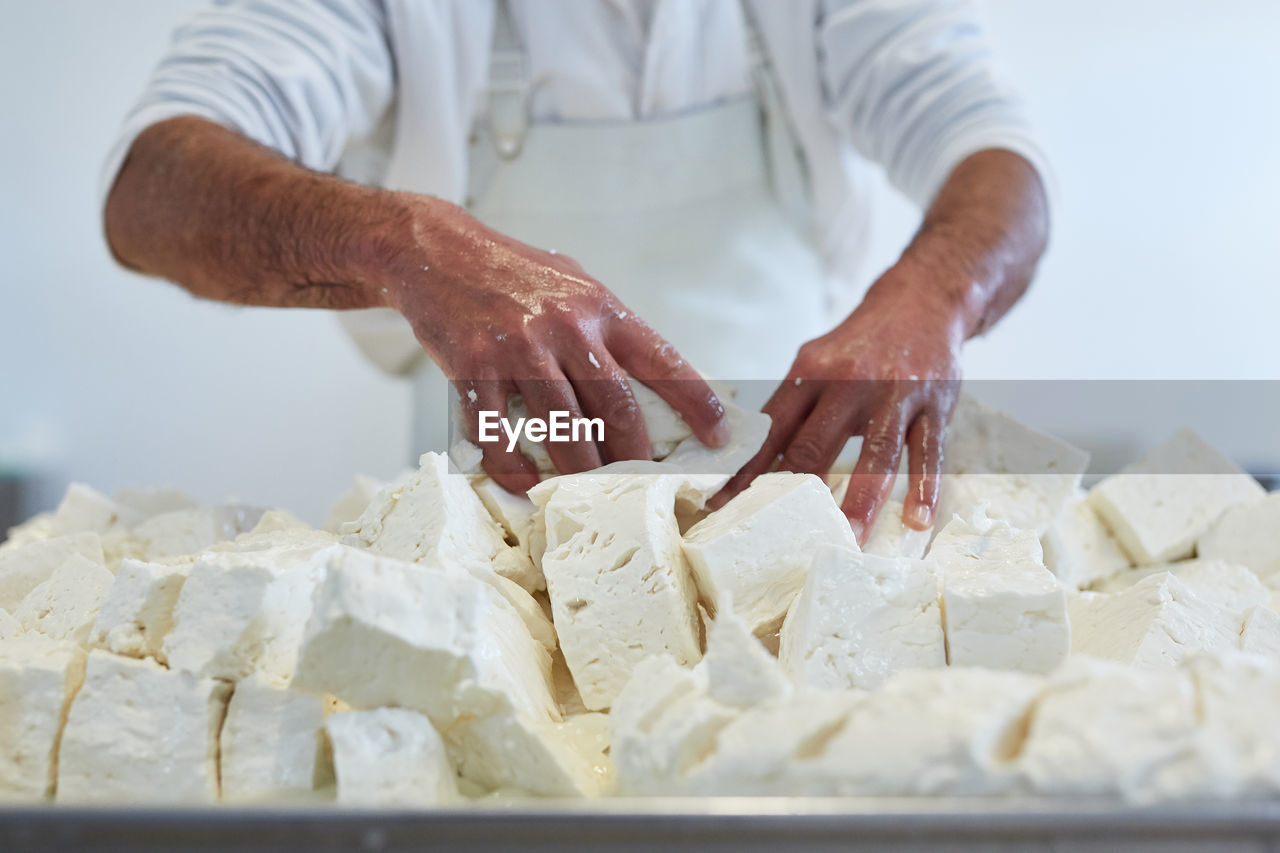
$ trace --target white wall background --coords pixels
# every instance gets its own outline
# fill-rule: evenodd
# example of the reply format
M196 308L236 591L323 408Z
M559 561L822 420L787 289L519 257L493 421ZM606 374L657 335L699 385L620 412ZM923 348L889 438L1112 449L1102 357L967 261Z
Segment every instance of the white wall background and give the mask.
M316 521L357 471L390 477L408 458L408 389L365 366L328 315L199 304L174 287L127 274L112 265L100 238L96 193L99 165L111 135L177 23L203 0L44 0L7 4L0 34L0 174L0 267L5 301L0 317L0 468L36 471L49 483L31 510L51 501L71 477L107 490L128 484L173 484L209 501L231 497L288 508ZM1026 94L1055 164L1058 191L1052 248L1032 293L995 333L969 347L967 374L983 378L1280 378L1280 256L1275 249L1280 218L1280 5L1266 0L979 0L1006 68ZM885 264L894 257L913 226L913 213L885 190L875 258ZM1239 418L1223 411L1215 418L1230 449L1253 460L1275 458L1263 433L1230 429ZM1079 411L1038 401L1040 423L1080 433Z

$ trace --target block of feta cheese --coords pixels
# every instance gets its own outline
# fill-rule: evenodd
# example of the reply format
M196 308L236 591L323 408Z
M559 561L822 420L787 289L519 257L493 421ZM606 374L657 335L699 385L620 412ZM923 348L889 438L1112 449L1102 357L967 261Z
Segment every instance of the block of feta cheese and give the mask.
M875 688L897 670L946 666L946 651L939 596L939 577L932 561L872 556L833 545L817 548L803 588L789 611L781 631L779 659L784 670L796 684L819 688Z
M90 630L114 581L112 573L98 563L77 554L62 563L49 577L26 596L13 615L22 624L24 632L37 632L54 639L72 640L82 645L87 643Z
M1014 764L1026 722L1043 679L1026 673L948 667L944 669L899 671L875 691L870 692L850 711L846 724L822 748L806 775L823 780L828 792L842 795L939 796L1004 794L1018 789Z
M358 519L343 527L343 540L346 544L405 561L460 565L475 570L490 570L510 579L531 592L543 588L542 578L528 557L506 543L503 532L473 490L467 477L451 470L447 455L426 452L420 459L421 467L381 489Z
M311 607L311 596L322 574L323 562L316 555L328 550L313 544L240 552L209 552L200 556L190 568L173 610L172 627L161 643L161 651L171 667L201 676L236 680L257 671L285 680L291 677Z
M1240 648L1243 652L1270 657L1280 657L1280 614L1266 606L1255 606L1244 612L1244 622L1240 637Z
M49 579L55 570L73 556L79 556L105 566L103 547L98 534L89 532L33 541L25 545L0 549L0 607L13 612L21 602L35 587Z
M332 743L338 802L345 806L368 807L416 807L449 804L459 799L454 771L449 762L443 741L426 716L410 710L398 708L380 708L375 710L342 712L329 717L324 726Z
M0 640L7 640L19 636L22 632L22 627L20 622L6 610L0 608Z
M139 542L144 554L151 560L199 553L218 543L231 540L244 533L251 531L259 522L263 514L263 510L237 505L228 505L169 511L149 518L133 528L133 537Z
M1180 670L1152 671L1094 659L1074 658L1051 679L1038 697L1019 759L1020 770L1034 793L1056 796L1116 796L1136 801L1186 796L1204 784L1204 768L1196 747L1198 725L1195 688L1188 674Z
M6 551L48 539L53 537L54 512L42 512L17 525L8 528L6 532L6 538L0 542L0 556L4 555Z
M1168 572L1147 577L1130 588L1113 594L1083 593L1071 599L1072 653L1115 661L1143 669L1176 667L1189 655L1198 651L1221 651L1237 649L1243 616L1211 603L1196 595L1187 585Z
M358 518L373 499L383 484L374 478L364 475L357 475L351 488L338 499L328 513L323 529L334 534L339 534L344 524L354 521Z
M1246 566L1271 586L1280 585L1280 491L1257 500L1245 501L1225 511L1199 539L1196 554L1202 559L1218 560Z
M126 488L116 490L111 498L116 504L125 508L132 514L143 519L170 512L196 509L199 505L197 501L179 490L171 487L145 488Z
M1237 613L1258 605L1266 605L1273 594L1249 568L1216 560L1197 559L1126 570L1096 583L1093 590L1113 594L1129 588L1148 577L1168 572L1185 584L1202 600Z
M948 431L937 517L945 525L955 514L968 519L979 506L985 504L987 515L1021 529L1033 530L1039 535L1045 532L1075 494L1089 460L1089 453L1024 425L962 393L955 408Z
M220 764L221 796L224 801L248 801L302 794L327 785L333 781L332 759L324 734L327 701L325 696L293 690L260 674L255 674L236 683L220 733Z
M681 548L681 540L674 514L675 494L682 481L675 475L627 475L595 472L588 476L564 477L545 506L547 549L542 559L557 635L566 661L588 710L606 710L640 661L654 654L669 654L688 665L701 658L701 631L695 584Z
M641 661L610 710L611 753L617 772L617 793L625 795L670 795L676 782L714 752L717 734L741 714L741 710L717 703L708 696L705 671L688 669L669 656L654 656Z
M760 475L748 488L688 531L683 539L684 554L694 574L702 600L714 614L730 600L735 613L760 636L776 632L803 583L815 549L829 544L857 551L858 544L849 524L819 476L781 472Z
M168 663L162 644L172 627L174 609L189 569L184 566L171 566L126 559L122 563L108 592L99 609L88 639L89 644L126 657L152 657L162 663Z
M783 699L791 694L791 687L777 659L771 655L751 631L749 626L730 609L720 611L707 628L706 652L698 666L705 672L708 695L714 700L729 707L746 708Z
M1212 769L1204 774L1208 783L1217 782L1217 788L1204 785L1210 793L1219 797L1275 797L1280 794L1280 734L1268 709L1280 707L1280 662L1248 654L1200 655L1190 662L1190 671L1196 687L1203 757Z
M53 537L88 532L103 534L122 528L130 528L145 519L145 513L120 504L84 484L72 483L50 520L49 535Z
M917 530L906 525L903 521L903 505L900 501L890 500L884 504L872 527L866 543L862 550L868 554L892 558L901 557L916 559L923 558L933 534L933 529Z
M152 661L123 658L98 649L88 654L83 686L70 707L59 751L57 797L60 802L145 803L149 805L209 803L218 801L218 737L232 685L165 668Z
M541 509L526 496L512 494L487 476L478 476L471 480L472 487L492 517L501 527L508 543L518 548L525 557L531 557L531 538L536 517ZM539 578L540 589L546 586Z
M459 770L473 782L488 789L515 788L546 795L575 795L577 778L555 762L562 757L552 724L560 718L550 683L550 657L545 647L533 639L519 614L494 588L462 568L412 564L342 547L325 554L323 582L318 590L293 684L300 689L332 693L358 709L396 705L425 713L445 738Z
M1258 482L1188 429L1182 430L1115 474L1098 483L1089 493L1089 502L1112 531L1133 562L1140 566L1175 561L1193 555L1197 542L1229 508L1261 498L1266 493Z
M34 800L53 796L56 782L56 760L62 723L67 707L80 687L84 672L85 653L77 644L41 637L21 637L0 642L0 801L11 799Z
M1065 586L1082 590L1097 581L1128 569L1131 565L1129 558L1114 537L1082 494L1072 499L1041 538L1045 565Z
M771 427L771 418L766 413L746 410L725 401L724 405L731 436L724 446L715 449L707 447L694 435L681 441L663 462L680 470L691 478L685 492L693 493L693 507L702 508L762 447Z
M1006 523L985 518L979 510L971 519L953 518L936 537L928 553L941 575L943 618L949 665L1048 672L1061 663L1071 649L1071 628L1067 618L1066 590L1043 565L1041 546L1034 530L1016 530Z

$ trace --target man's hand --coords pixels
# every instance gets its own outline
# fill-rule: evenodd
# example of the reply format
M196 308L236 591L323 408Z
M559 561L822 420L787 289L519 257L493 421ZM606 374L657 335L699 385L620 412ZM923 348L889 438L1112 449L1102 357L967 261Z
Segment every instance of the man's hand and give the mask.
M733 479L712 504L721 505L779 462L784 470L826 475L846 441L853 435L863 436L863 445L842 507L860 543L864 543L896 476L905 446L908 457L909 485L903 516L906 525L923 530L935 523L946 428L958 394L961 343L991 327L1025 292L1047 241L1047 207L1043 186L1031 165L1011 151L989 150L970 155L952 171L903 257L872 286L862 304L833 331L803 346L787 377L765 407L774 424L762 450Z
M551 411L567 411L571 417L598 417L605 422L603 442L546 443L550 457L562 473L586 471L611 461L652 458L648 434L626 373L643 381L685 418L696 437L713 447L728 439L724 410L713 391L673 347L570 258L530 247L485 227L461 209L436 199L417 196L407 199L408 227L390 242L400 247L398 268L388 276L388 301L410 321L421 343L458 387L472 442L480 411L496 411L506 418L508 395L520 393L532 417L549 418ZM522 492L539 481L535 465L517 451L507 452L505 442L483 444L485 470L507 489Z
M552 458L562 472L581 471L611 460L650 457L649 441L624 370L653 389L680 413L700 440L717 447L728 438L723 406L699 375L661 337L569 258L537 250L488 229L460 208L429 196L378 190L305 169L227 129L198 117L179 117L152 125L136 139L107 200L104 225L110 248L125 266L174 280L198 297L250 305L342 309L394 307L407 317L421 342L459 389L473 432L478 410L507 411L507 394L521 393L533 416L546 418L552 409L604 420L603 443L547 444ZM521 492L538 480L532 462L489 444L484 467L506 488Z

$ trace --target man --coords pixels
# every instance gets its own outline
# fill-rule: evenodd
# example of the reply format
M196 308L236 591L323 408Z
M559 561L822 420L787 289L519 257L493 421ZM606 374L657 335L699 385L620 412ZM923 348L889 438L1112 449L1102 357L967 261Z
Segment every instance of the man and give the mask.
M395 310L460 393L473 439L479 411L506 412L509 395L519 393L534 416L561 410L605 419L604 440L548 446L554 464L566 473L651 453L627 373L654 389L712 446L727 440L722 406L693 367L730 379L786 376L764 407L774 421L763 450L732 480L721 501L773 466L824 475L850 435L864 440L843 509L863 541L907 453L910 478L903 519L919 530L933 524L945 428L954 402L962 341L989 328L1024 293L1047 239L1047 206L1032 144L1016 106L988 69L984 45L964 6L938 0L224 0L180 29L107 163L106 238L122 264L179 282L196 296L253 305ZM860 163L879 162L897 186L927 209L920 230L897 263L877 280L853 312L824 335L825 318L863 245L866 210L859 197ZM530 460L488 443L484 468L510 490L524 490L539 477ZM387 367L412 368L410 352L387 344L365 344Z

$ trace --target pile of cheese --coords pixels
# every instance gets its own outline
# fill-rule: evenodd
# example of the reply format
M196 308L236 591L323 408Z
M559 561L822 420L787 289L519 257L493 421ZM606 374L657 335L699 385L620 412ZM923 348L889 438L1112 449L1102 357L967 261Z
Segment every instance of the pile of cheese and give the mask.
M57 510L14 528L0 550L0 799L159 804L335 799L349 805L434 806L493 796L720 795L1119 795L1131 798L1280 796L1280 733L1269 712L1280 705L1280 616L1270 605L1280 578L1280 501L1191 433L1182 432L1084 494L1079 487L1088 455L965 398L958 407L948 448L939 530L909 531L890 502L860 551L837 504L848 477L769 473L714 513L705 504L765 438L768 417L730 408L734 439L718 451L702 447L675 416L650 417L660 461L617 463L590 473L547 478L526 497L511 496L478 471L473 452L423 455L420 468L384 486L362 478L319 531L282 512L198 505L174 491L125 491L110 498L75 484Z

